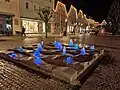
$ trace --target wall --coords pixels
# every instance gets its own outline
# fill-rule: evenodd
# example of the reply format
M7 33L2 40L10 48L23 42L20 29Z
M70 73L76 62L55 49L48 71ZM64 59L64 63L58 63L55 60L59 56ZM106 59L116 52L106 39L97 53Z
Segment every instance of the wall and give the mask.
M3 12L15 14L15 17L13 17L13 34L15 34L15 31L20 31L20 19L19 6L19 0L10 0L10 2L6 2L5 0L0 0L0 12Z
M54 3L50 2L50 0L24 0L20 0L20 17L32 18L35 19L39 18L39 17L35 10L34 9L34 5L36 5L36 9L39 9L40 6L41 8L47 6L51 7L52 8L53 8L53 4ZM26 2L30 3L29 4L29 6L27 10L26 8ZM51 1L55 1L53 0L51 0Z

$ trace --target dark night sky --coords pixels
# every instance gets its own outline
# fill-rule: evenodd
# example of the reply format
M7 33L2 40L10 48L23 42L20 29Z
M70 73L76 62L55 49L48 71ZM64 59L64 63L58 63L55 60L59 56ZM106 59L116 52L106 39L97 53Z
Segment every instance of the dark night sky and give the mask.
M66 3L67 10L69 10L71 4L79 10L80 9L86 14L88 15L86 16L91 16L95 21L99 21L100 22L104 19L106 19L107 15L111 5L114 0L59 0L57 1L62 1L65 5Z

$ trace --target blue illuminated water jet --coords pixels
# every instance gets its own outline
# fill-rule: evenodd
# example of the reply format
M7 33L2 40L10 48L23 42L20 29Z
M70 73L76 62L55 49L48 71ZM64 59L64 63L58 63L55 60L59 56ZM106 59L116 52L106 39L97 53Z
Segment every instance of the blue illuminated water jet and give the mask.
M62 50L62 46L63 47L61 42L57 42L56 48L59 50Z
M67 64L72 64L73 62L72 57L67 57L65 61L66 61Z
M33 54L34 57L40 57L40 53L39 50L35 50Z
M66 55L66 47L64 46L62 53L62 55Z
M23 49L21 45L18 49L20 52L23 52Z
M43 49L40 43L39 42L37 50L40 52L44 51L43 50Z
M75 44L74 48L75 50L79 50L79 45L77 44Z
M93 53L95 49L94 46L95 45L90 45L90 52L92 52Z
M44 42L42 40L41 42L41 46L43 47L44 46Z
M10 57L15 59L17 56L15 52L13 52L9 55Z
M41 65L42 63L42 61L40 57L35 57L35 64L37 65Z
M57 43L56 39L54 42L54 45L58 44Z
M74 40L70 39L69 44L69 46L73 46L73 41Z
M80 51L81 56L82 55L85 55L86 51L85 53L85 48L83 47Z

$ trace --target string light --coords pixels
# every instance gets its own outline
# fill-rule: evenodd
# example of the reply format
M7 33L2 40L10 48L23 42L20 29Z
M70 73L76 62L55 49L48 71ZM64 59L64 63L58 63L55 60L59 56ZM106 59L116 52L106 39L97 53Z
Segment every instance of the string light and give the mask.
M65 16L68 18L71 12L74 11L75 11L77 20L79 18L77 17L81 14L83 19L88 20L86 21L90 21L90 20L95 23L96 23L95 20L89 19L87 19L86 15L82 13L84 12L81 10L80 9L78 15L77 13L77 9L73 6L69 0L68 1L71 5L71 6L68 13L67 12L66 5L59 1L58 0L55 8L53 11L57 13L57 12L61 12L57 10L60 8L58 7L60 7L64 8Z

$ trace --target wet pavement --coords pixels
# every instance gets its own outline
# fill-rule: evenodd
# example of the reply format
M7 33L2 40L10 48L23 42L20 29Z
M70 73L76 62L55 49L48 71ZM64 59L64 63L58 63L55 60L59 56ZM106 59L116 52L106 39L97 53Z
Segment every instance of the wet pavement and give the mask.
M49 80L44 79L37 75L31 73L14 65L3 60L0 60L0 90L62 90L66 89L64 85L61 82L61 84L55 81ZM100 65L88 79L81 89L82 90L118 90L120 89L118 85L119 84L120 84L120 80L118 79L120 75L120 70L119 66L120 62L119 63L120 54L119 56L120 50L118 49L104 48L113 54L111 55L114 56L115 56L115 62L116 60L117 64L113 65L102 66L101 70L99 70L99 67L101 67ZM27 38L16 36L17 37L13 36L14 37L0 39L0 52L5 50L9 48L17 48L22 45L25 44L25 45L32 44L36 44L43 40L47 42L48 41L54 41L56 38L56 36L45 39L45 38L40 36L30 37L25 37ZM93 36L87 35L81 35L78 37L79 36L75 36L73 37L75 42L79 42L80 43L85 42L83 43L88 43L110 46L116 47L120 47L120 38L112 37ZM57 38L61 41L65 42L69 42L68 41L69 38L61 37ZM102 86L103 84L108 85L106 86ZM104 79L108 77L110 79ZM99 77L102 76L104 77ZM96 72L97 70L97 74ZM116 84L117 82L118 84ZM112 80L114 81L111 81Z

